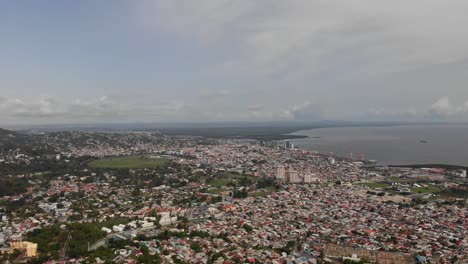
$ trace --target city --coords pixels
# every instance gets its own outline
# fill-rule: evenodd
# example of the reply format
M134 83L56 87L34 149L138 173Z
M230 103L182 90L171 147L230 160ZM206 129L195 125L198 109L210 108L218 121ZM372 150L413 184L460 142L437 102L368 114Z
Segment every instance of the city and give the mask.
M119 0L27 0L0 1L0 264L422 264L468 264L468 33L468 0L356 0Z
M3 261L38 263L106 263L154 263L229 263L259 262L264 263L340 263L345 260L384 263L413 263L415 256L435 263L462 263L467 260L467 187L466 170L390 168L367 162L323 155L295 148L289 141L265 141L175 137L146 132L124 133L63 132L33 136L36 141L43 144L49 154L30 156L30 150L19 148L2 154L2 165L22 166L24 173L8 175L11 184L24 184L25 191L1 197L0 241ZM49 161L52 171L33 171L43 158ZM67 164L66 171L60 172L64 168L59 164Z

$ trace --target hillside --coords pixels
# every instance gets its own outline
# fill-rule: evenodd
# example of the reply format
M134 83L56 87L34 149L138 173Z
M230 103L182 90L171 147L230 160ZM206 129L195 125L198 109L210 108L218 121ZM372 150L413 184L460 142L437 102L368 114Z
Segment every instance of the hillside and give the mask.
M26 145L28 140L28 136L13 131L2 129L0 127L0 151L2 152L7 151L11 149L20 148Z

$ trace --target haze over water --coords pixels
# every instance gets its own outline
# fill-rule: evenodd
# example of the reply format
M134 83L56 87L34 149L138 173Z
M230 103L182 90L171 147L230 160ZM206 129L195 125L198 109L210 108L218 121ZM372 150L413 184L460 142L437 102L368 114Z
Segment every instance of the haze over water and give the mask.
M359 158L360 154L365 154L365 159L372 160L376 160L381 164L392 165L415 164L446 164L468 166L468 125L421 125L419 126L396 126L374 127L353 127L331 128L316 129L300 131L293 133L295 135L305 135L310 137L308 138L291 140L295 145L301 149L316 151L324 154L328 154L332 153L339 156L349 157L352 152L354 158Z

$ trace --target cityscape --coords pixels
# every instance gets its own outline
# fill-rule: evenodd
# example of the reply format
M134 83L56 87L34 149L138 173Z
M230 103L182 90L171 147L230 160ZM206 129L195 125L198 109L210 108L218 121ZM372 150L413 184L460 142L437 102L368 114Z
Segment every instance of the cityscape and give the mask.
M397 264L468 264L468 33L468 0L357 1L337 0L73 0L0 1L0 264Z
M464 263L467 259L467 185L466 170L460 169L386 167L369 161L335 157L297 149L288 141L263 141L243 139L217 139L167 136L152 132L106 133L94 132L60 132L33 135L25 139L35 141L3 152L0 160L4 176L2 186L0 237L2 262L53 263L338 263L414 263L415 258L433 263ZM3 131L8 138L25 137L14 132Z

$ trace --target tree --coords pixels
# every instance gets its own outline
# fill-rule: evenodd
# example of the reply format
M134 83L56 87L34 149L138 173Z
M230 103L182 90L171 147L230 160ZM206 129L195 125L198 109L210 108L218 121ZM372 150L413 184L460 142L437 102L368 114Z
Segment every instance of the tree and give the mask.
M248 233L252 232L253 228L250 226L246 224L244 224L243 227Z
M199 242L195 242L191 244L191 249L195 251L197 253L201 252L202 251L202 247L200 243Z

